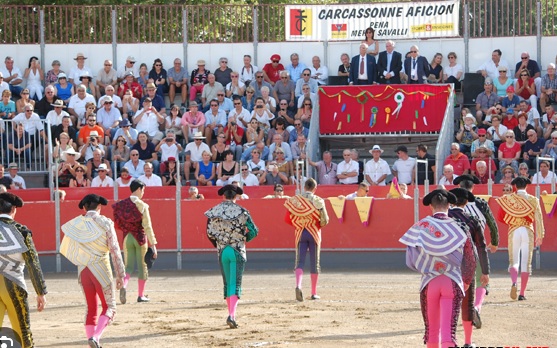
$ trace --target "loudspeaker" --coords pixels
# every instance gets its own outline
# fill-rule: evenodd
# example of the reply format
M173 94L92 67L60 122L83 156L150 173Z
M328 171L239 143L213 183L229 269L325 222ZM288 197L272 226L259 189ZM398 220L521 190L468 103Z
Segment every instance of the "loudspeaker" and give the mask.
M463 105L476 105L476 99L479 94L484 91L484 77L479 73L465 73L465 77L462 82L463 100Z

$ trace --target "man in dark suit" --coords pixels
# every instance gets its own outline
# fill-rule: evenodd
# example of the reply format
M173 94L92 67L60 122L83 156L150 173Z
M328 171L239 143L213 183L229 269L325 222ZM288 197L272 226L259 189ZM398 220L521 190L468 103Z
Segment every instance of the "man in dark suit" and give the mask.
M383 84L401 84L400 73L402 69L402 56L400 52L394 51L395 43L391 40L386 41L386 50L379 53L377 65L378 75L378 83Z
M410 57L405 59L404 66L405 72L408 77L408 84L422 84L426 82L429 74L429 64L426 58L419 55L419 51L418 47L414 45L410 50Z
M376 62L375 57L367 54L368 45L363 42L360 46L360 54L352 58L351 62L351 66L349 78L349 85L370 85L376 83L377 73Z

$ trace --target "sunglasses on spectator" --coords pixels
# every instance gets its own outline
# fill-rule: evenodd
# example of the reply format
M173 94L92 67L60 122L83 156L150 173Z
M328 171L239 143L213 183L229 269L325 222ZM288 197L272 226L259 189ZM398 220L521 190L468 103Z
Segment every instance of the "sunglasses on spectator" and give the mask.
M417 53L417 51L413 50L409 52L413 53Z
M528 76L528 74L522 74L519 76Z
M279 61L278 60L274 60L271 62L275 63L279 63Z
M76 170L76 172L84 172L84 170L78 170L80 169Z
M236 103L235 101L234 105L241 105L241 103Z
M155 66L162 66L162 64L155 64Z
M256 76L256 78L263 78L263 76Z
M303 74L303 76L310 76L310 74Z
M477 135L480 137L486 137L486 135Z
M241 172L248 171L248 169L246 168L244 168L240 170L243 171Z
M283 192L283 190L281 189L277 189L276 192Z
M139 156L139 154L131 154L131 156Z

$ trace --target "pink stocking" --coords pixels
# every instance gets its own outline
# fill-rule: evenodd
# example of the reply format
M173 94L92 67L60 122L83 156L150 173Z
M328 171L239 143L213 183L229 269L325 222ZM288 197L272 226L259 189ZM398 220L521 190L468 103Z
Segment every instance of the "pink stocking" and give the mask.
M463 328L464 334L464 343L470 345L472 342L472 332L473 330L471 321L462 321Z
M126 288L128 284L129 280L131 276L130 274L126 273L123 281L123 287Z
M477 308L478 312L481 312L481 308L487 292L486 288L482 287L477 287L475 293L475 307Z
M513 267L509 270L511 276L511 280L513 284L515 284L517 283L518 275L518 269Z
M521 272L521 284L520 295L524 296L527 285L529 278L529 273L527 272Z
M143 297L144 295L144 291L146 283L146 280L140 279L138 279L138 295L139 297Z
M87 340L88 339L92 337L93 337L95 330L95 326L93 325L85 325L85 331Z
M230 296L230 302L229 315L234 319L235 319L235 315L238 302L238 296L236 295L232 295L234 296Z
M296 268L295 272L296 278L296 287L301 289L302 287L302 281L303 273L303 269L299 268Z
M318 278L318 274L316 273L312 273L311 275L311 279L312 295L316 295L317 294L316 290L317 288Z
M440 343L427 343L426 346L428 348L440 348Z
M93 336L99 341L105 329L108 325L110 321L110 319L109 317L105 315L101 315L99 318L98 323Z

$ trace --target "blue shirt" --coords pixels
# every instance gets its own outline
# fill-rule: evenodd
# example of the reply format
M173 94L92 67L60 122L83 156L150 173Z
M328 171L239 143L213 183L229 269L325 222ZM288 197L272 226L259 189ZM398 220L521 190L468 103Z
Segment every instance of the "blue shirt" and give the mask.
M297 133L296 129L295 129L290 132L290 134L289 143L292 144L297 141L297 137L298 133ZM306 138L307 139L309 135L309 129L305 127L303 127L303 129L302 133Z
M9 100L7 105L4 105L3 101L0 101L0 113L4 112L7 114L2 118L7 119L8 119L8 114L17 112L16 111L15 101Z
M300 78L303 71L303 70L307 68L305 64L300 62L299 63L296 68L291 64L285 69L289 72L291 80L294 82L295 82Z
M231 99L225 97L222 104L219 105L219 110L220 110L224 111L227 116L231 110L234 109L233 103Z
M252 159L252 152L256 147L256 145L251 145L253 146L248 147L242 154L241 158L242 162L246 162ZM266 145L263 150L263 152L260 157L262 159L268 158L269 156L269 149Z
M219 108L218 112L216 116L216 123L222 125L223 127L226 126L227 122L227 116L225 112ZM205 126L207 126L215 121L215 118L212 112L212 110L210 110L205 113L206 123L205 121Z

